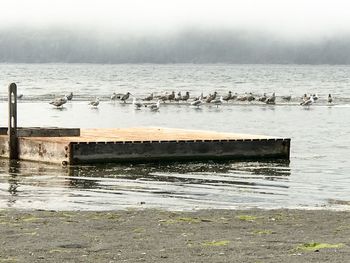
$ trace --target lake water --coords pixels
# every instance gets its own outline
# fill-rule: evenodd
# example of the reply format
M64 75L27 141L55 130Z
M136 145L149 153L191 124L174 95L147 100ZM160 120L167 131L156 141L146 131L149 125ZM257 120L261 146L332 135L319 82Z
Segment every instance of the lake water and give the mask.
M11 163L5 159L0 159L0 207L53 209L58 210L108 210L132 208L163 208L173 210L185 210L213 208L297 208L314 209L318 208L349 210L350 206L350 98L350 66L247 65L107 65L73 64L0 64L0 113L0 126L7 126L7 87L10 82L16 82L23 97L18 106L18 126L100 127L120 127L153 126L258 134L291 138L291 162L210 162L122 165L114 164L66 167L38 163L24 162ZM159 112L151 112L146 108L135 110L134 105L108 101L112 92L123 93L129 91L139 99L151 93L161 94L173 91L190 92L192 96L216 92L225 96L230 89L233 93L243 94L248 91L257 94L277 92L276 106L255 102L231 102L217 108L213 105L204 105L199 110L184 104L170 103L162 104ZM55 96L66 94L72 91L75 98L62 109L56 109L47 103ZM320 99L313 105L305 108L299 105L300 98L305 93L317 93ZM88 101L98 95L102 100L97 110L88 106ZM334 103L330 106L326 101L329 92L334 96ZM292 95L292 101L286 102L280 98L285 95Z

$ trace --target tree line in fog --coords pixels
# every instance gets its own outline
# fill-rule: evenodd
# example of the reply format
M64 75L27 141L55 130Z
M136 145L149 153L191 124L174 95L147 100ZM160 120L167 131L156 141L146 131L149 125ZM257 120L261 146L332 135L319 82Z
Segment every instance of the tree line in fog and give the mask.
M314 40L289 40L262 33L254 33L246 31L230 30L185 30L178 33L168 34L138 35L110 33L97 33L85 31L63 30L44 30L22 29L0 29L0 62L5 63L83 63L235 63L239 64L243 63L320 64L350 64L350 36L337 37Z

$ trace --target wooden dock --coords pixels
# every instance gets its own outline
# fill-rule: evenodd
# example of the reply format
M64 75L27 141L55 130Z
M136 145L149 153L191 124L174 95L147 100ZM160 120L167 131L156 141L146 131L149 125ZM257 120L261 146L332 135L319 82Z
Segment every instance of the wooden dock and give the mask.
M63 164L64 165L77 164L117 162L143 162L166 161L178 161L230 159L282 159L289 160L290 154L290 138L279 138L267 136L188 130L152 127L103 129L55 128L27 127L29 128L17 127L17 107L16 103L17 87L13 82L9 87L9 126L0 128L0 156L5 158Z
M82 129L79 136L51 137L18 137L18 159L25 160L65 164L76 164L118 162L137 162L189 160L222 159L264 159L268 158L289 159L290 147L290 139L271 137L267 136L212 132L151 127L146 128L102 129ZM9 157L8 135L0 135L0 157Z

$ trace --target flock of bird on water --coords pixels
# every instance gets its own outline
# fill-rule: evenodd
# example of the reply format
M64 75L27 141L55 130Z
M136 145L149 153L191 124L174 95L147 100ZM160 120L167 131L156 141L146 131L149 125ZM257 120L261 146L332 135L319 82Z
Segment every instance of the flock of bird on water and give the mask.
M262 96L253 95L252 93L247 93L243 95L233 94L230 90L226 96L219 96L216 91L212 94L205 96L201 95L197 97L190 97L190 93L187 91L183 96L180 91L176 96L174 90L172 93L155 96L152 92L149 96L139 99L138 99L129 92L125 94L119 94L113 93L110 98L111 102L118 100L123 103L132 98L132 103L136 109L141 109L142 107L146 107L153 111L158 111L162 102L186 103L190 106L198 108L203 104L214 105L217 107L222 104L230 101L249 102L258 101L258 102L272 105L276 104L276 96L274 91L271 96L267 96L265 92ZM71 93L62 97L58 97L49 102L52 105L56 107L63 107L64 104L73 99L73 91ZM304 94L300 99L300 106L309 106L316 102L319 98L316 94L309 94L311 95ZM97 108L100 103L100 99L97 97L88 103L92 107ZM282 96L281 99L286 102L290 102L293 96L290 95L286 96ZM333 104L333 98L330 93L327 99L327 104Z

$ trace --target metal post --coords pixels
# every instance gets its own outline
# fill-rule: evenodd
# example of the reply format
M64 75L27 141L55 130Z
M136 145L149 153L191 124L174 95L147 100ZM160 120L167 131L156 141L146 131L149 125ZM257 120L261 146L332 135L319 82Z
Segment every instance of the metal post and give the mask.
M9 91L8 95L9 113L8 131L9 141L9 159L18 159L18 149L17 128L17 87L15 83L11 83L9 86L8 91Z

